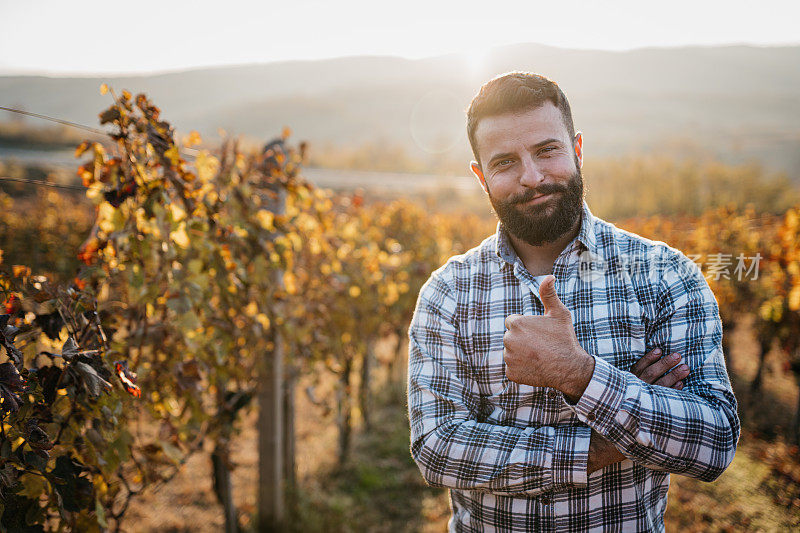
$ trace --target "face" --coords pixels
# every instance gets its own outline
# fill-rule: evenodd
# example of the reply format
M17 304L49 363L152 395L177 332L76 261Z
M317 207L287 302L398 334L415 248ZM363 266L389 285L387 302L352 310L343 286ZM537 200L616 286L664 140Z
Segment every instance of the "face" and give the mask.
M581 215L583 196L583 183L580 168L582 161L582 137L580 133L571 139L557 107L549 102L539 107L522 112L484 118L478 124L475 134L477 149L481 164L473 162L472 169L481 182L503 226L516 238L535 246L555 241L575 226Z

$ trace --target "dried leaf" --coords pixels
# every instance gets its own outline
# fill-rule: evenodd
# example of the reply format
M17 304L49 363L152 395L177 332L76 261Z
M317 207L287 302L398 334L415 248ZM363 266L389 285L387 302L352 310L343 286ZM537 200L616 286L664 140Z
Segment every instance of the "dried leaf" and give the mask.
M129 370L127 361L116 361L114 364L116 373L123 385L123 386L128 393L137 398L141 398L141 389L135 384L137 377L136 373Z
M62 348L62 357L67 361L71 361L80 351L77 343L71 335L65 342Z
M38 426L38 420L35 418L31 418L26 421L25 433L25 437L28 443L34 450L50 450L54 446L46 432Z
M8 358L11 359L13 363L17 365L22 362L22 353L13 345L13 339L8 339L5 334L6 326L8 319L10 315L0 315L0 346L3 346L6 350Z
M111 384L98 375L97 371L88 364L81 362L77 362L72 366L79 374L90 393L94 396L99 396L102 391L105 390L111 389Z
M119 110L116 106L112 106L99 114L100 123L103 124L109 123L117 120L121 117Z
M25 382L12 362L7 362L0 365L0 411L5 412L17 412L22 404L22 399L15 393L23 391Z
M30 267L23 265L12 265L12 273L14 277L26 277L30 276L31 272Z

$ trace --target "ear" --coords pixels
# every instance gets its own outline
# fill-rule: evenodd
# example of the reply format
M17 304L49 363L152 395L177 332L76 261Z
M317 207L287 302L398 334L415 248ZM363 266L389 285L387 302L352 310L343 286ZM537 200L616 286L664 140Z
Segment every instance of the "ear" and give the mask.
M473 160L470 165L471 170L475 175L478 179L483 190L488 193L485 180L480 164Z
M582 168L583 164L583 151L582 147L583 143L582 134L579 130L575 135L573 142L574 147L579 168Z

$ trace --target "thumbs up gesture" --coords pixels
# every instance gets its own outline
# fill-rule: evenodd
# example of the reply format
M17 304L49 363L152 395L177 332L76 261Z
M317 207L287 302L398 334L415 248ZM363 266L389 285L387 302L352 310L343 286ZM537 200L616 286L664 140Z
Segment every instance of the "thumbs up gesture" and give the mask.
M545 309L544 314L531 316L515 315L508 316L505 321L506 331L504 335L504 357L506 365L506 375L510 381L537 387L551 387L562 391L568 399L574 403L579 399L589 382L594 370L594 359L581 348L575 333L570 312L557 296L555 289L555 277L549 276L540 285L540 296Z

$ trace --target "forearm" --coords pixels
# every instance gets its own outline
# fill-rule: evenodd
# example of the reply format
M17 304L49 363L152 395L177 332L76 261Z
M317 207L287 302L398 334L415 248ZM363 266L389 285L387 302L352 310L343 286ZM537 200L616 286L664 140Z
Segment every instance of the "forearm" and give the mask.
M593 377L577 404L572 406L579 418L612 443L628 458L646 467L682 474L704 480L712 480L719 476L733 458L739 433L739 425L734 398L723 384L703 383L680 390L646 384L634 376L598 359Z
M625 456L619 452L613 444L595 431L591 430L590 444L588 453L587 470L589 474L613 464L626 460ZM594 358L583 352L589 359L589 364L583 364L566 373L560 388L568 403L574 404L578 402L592 378L595 364Z
M547 426L523 428L500 426L464 419L451 421L416 439L412 445L412 454L428 484L434 486L516 496L523 495L532 496L545 491L586 485L588 477L590 430L587 426Z

